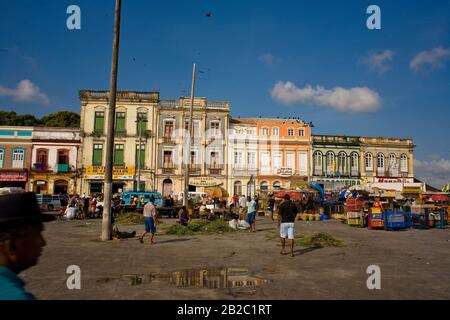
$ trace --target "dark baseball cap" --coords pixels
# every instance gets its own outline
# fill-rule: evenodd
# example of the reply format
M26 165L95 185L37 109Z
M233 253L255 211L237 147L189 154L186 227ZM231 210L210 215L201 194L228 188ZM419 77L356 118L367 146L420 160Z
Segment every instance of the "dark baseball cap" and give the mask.
M35 193L29 192L20 192L22 193L0 194L0 224L13 223L17 223L21 224L52 221L56 219L53 215L47 214L43 214L40 210L37 201Z

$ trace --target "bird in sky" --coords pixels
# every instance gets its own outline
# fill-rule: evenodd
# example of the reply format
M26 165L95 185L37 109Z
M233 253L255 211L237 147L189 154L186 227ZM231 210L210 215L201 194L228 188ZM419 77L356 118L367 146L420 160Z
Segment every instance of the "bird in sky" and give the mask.
M206 15L206 17L210 17L208 18L212 17L212 13L210 12L209 11Z

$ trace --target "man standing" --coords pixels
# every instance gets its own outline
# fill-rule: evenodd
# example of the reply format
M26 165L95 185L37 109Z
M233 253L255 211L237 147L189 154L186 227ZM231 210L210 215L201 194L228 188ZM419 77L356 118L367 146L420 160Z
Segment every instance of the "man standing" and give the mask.
M280 254L285 255L285 241L287 237L291 241L290 245L291 251L291 257L294 257L293 249L294 247L294 237L295 219L297 215L298 211L297 206L290 200L290 196L287 194L285 194L284 199L285 201L279 206L278 213L278 222L280 225L280 232L281 244L282 248Z
M89 206L90 198L85 195L84 194L83 203L83 215L85 219L88 218L89 210Z
M140 243L144 243L143 239L144 237L147 233L151 233L151 238L150 236L151 244L156 244L153 240L154 236L156 232L157 220L156 212L156 208L154 205L155 198L151 195L150 202L145 205L143 211L145 227L145 232L139 237Z
M251 199L250 195L248 198L247 205L247 222L250 226L250 232L256 232L256 223L255 225L256 219L256 201Z
M25 291L25 282L17 276L19 273L26 270L31 267L36 265L46 243L42 235L44 228L43 222L48 222L56 219L54 216L41 213L38 207L36 197L34 193L17 193L13 194L0 195L0 296L0 300L36 300L33 295Z

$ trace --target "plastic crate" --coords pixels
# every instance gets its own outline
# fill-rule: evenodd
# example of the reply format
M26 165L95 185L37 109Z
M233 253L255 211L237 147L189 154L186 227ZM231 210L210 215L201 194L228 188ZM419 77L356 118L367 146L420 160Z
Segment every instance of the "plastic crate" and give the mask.
M355 218L359 218L363 215L359 212L347 212L347 217L348 219Z
M428 223L428 219L427 214L420 214L414 213L411 215L412 221L412 227L416 229L429 229Z
M412 222L411 215L410 213L395 211L385 211L383 216L384 222L384 226L386 230L398 230L407 229L411 227Z

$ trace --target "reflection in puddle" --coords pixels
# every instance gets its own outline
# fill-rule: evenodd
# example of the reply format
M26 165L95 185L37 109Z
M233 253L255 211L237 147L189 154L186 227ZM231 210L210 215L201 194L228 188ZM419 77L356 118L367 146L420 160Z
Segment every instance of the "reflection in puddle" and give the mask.
M269 281L264 279L259 278L248 275L248 269L240 268L227 268L223 269L189 269L166 274L152 273L148 275L123 275L121 279L128 281L131 286L138 285L155 281L163 281L176 286L186 288L192 287L212 289L239 288L249 288L263 286L269 283Z

